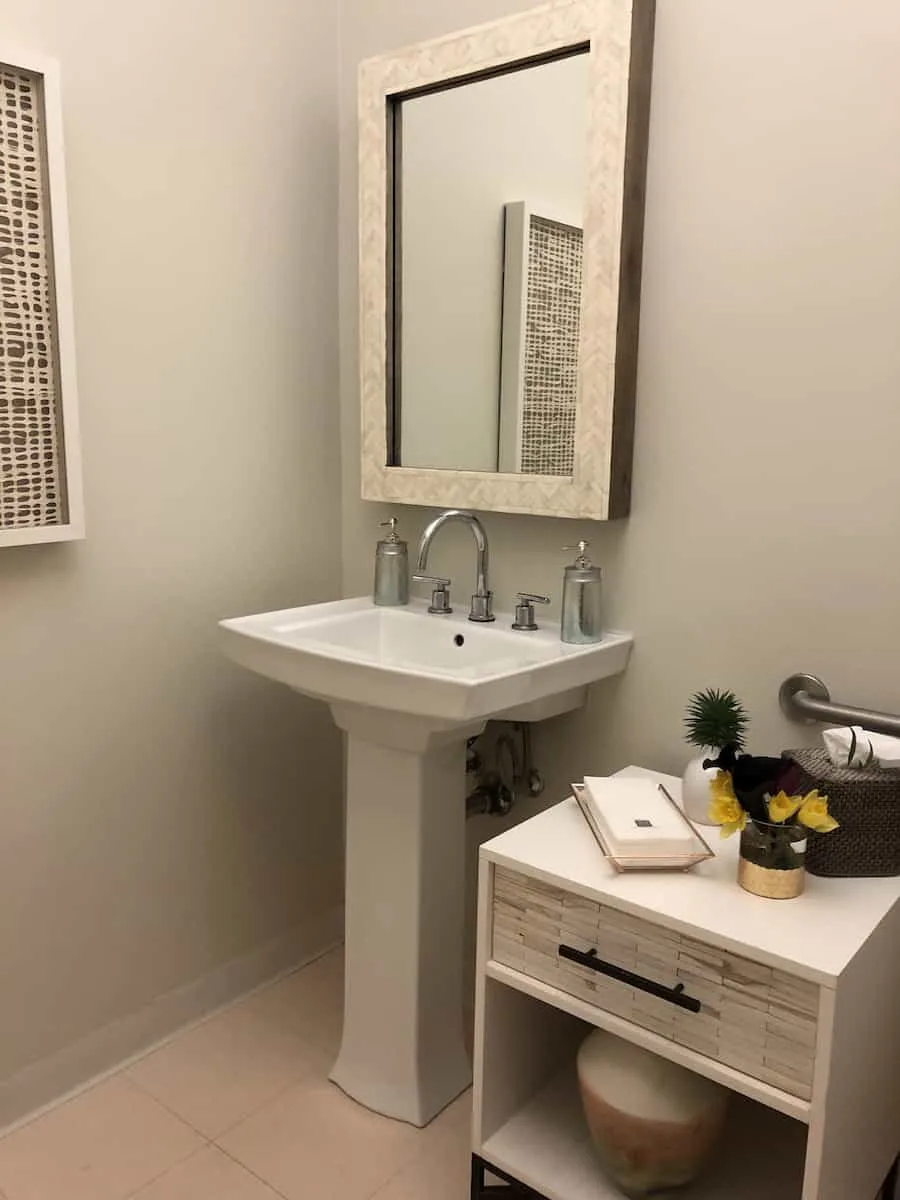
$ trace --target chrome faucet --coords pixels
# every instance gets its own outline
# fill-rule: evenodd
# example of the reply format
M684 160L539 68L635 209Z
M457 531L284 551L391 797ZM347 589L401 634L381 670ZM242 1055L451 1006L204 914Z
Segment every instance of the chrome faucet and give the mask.
M489 550L486 532L478 517L467 511L452 509L439 514L424 530L418 547L416 571L422 572L426 570L431 543L439 530L450 522L458 521L468 526L475 540L477 551L476 582L475 592L471 598L469 620L477 622L491 622L495 619L492 609L492 594L488 587Z

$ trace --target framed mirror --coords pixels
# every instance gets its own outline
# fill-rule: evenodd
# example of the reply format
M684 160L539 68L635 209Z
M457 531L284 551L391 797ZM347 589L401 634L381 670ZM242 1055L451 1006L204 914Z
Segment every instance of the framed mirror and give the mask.
M365 62L360 69L360 220L362 492L363 499L598 519L626 516L630 502L644 198L654 11L654 0L566 0Z

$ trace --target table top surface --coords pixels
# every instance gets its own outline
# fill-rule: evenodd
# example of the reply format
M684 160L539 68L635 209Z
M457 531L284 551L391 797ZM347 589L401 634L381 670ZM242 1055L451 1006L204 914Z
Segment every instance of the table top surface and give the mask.
M703 832L716 856L686 872L616 872L604 857L574 799L569 798L482 845L481 858L570 889L663 926L724 946L732 951L832 987L863 944L900 899L900 878L831 879L809 875L804 894L791 900L768 900L747 893L737 883L738 836L722 841L716 828ZM675 799L680 801L681 783L677 778L637 767L626 767L619 776L648 777L663 783Z

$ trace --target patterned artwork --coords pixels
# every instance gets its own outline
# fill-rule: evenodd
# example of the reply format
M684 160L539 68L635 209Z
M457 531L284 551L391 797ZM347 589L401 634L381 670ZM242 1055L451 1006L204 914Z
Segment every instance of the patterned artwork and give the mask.
M522 409L521 472L550 476L572 476L574 469L576 406L578 389L583 250L583 231L534 215L530 216Z
M0 530L60 524L66 520L63 480L54 297L52 284L48 193L43 142L41 79L29 72L0 64Z

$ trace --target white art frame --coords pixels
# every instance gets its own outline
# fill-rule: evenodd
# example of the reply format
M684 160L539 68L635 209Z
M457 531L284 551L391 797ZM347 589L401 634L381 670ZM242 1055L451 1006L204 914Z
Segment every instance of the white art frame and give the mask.
M60 520L54 523L5 527L0 525L0 547L78 540L85 536L82 470L78 405L70 246L59 65L57 61L0 43L0 64L39 80L40 112L43 137L43 181L49 206L47 247L49 260L52 313L49 323L55 344L51 352L54 360L57 443L61 497Z
M647 135L655 0L558 0L542 7L363 62L359 71L361 494L365 500L604 520L627 515L630 504ZM590 104L584 219L584 266L578 400L573 477L544 476L388 466L389 213L390 161L388 132L391 103L400 95L456 79L499 71L524 60L554 56L587 44L591 56Z

